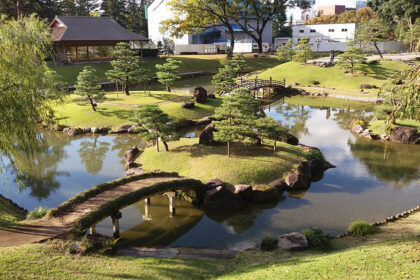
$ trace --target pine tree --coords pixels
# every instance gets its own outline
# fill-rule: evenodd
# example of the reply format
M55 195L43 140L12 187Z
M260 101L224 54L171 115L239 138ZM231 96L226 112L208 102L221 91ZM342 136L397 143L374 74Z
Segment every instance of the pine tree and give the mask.
M229 64L228 64L223 67L219 68L218 73L213 76L211 81L214 86L215 86L215 90L219 92L229 92L236 83L235 78L235 69Z
M281 46L277 49L276 54L277 58L282 62L287 62L292 60L294 55L295 55L295 51L293 47L293 39L289 39L287 43L285 45Z
M347 70L350 70L351 74L353 74L354 68L366 61L366 59L365 55L361 49L356 47L348 47L343 53L338 56L339 59L338 64L342 67Z
M237 73L237 76L239 76L242 71L246 68L246 63L247 63L243 54L235 54L229 63Z
M141 133L142 137L143 137L147 140L155 140L156 144L157 152L159 152L159 138L164 145L166 151L170 150L169 149L167 142L172 141L179 139L179 138L176 134L174 126L167 123L171 120L169 116L160 109L157 105L153 104L144 104L139 106L135 113L136 121L144 127L145 131Z
M372 19L371 21L365 22L359 24L355 32L355 41L360 42L363 48L369 49L372 45L375 48L381 58L384 58L378 46L378 42L389 41L387 35L389 31L389 27L385 25L381 19Z
M277 141L286 141L289 133L288 129L282 126L280 122L275 121L272 117L267 117L259 119L256 122L256 127L258 131L258 133L261 138L261 140L264 138L268 139L273 141L273 150L276 151L276 145Z
M307 38L301 38L296 48L296 52L294 56L293 55L293 60L296 61L303 63L304 63L308 62L306 61L312 58L312 51L309 45L309 39Z
M135 51L131 50L128 43L124 42L119 42L116 46L112 55L118 58L110 62L113 68L113 69L106 72L106 74L109 80L120 83L122 86L123 90L127 96L130 95L129 90L129 86L138 83L140 77L145 71L145 69L137 56Z
M182 62L171 58L167 58L166 63L162 64L157 64L156 67L158 71L156 74L158 78L158 82L165 85L166 89L169 93L171 91L170 86L170 85L174 83L174 81L180 78L177 74L178 74L178 70Z
M101 10L103 10L103 12L102 16L109 17L113 18L115 20L120 24L125 27L127 26L127 20L125 8L126 4L126 0L103 0L102 4L101 5Z
M77 82L75 86L75 93L81 96L86 98L90 103L93 111L96 111L96 107L98 102L102 102L105 98L105 92L101 88L101 87L98 83L96 72L96 70L89 66L85 66L83 70L79 74L77 78Z
M264 117L264 113L261 109L260 103L250 95L250 90L243 88L238 88L230 95L225 97L221 106L216 109L215 113L215 117L222 120L213 122L218 130L214 134L215 140L227 142L228 154L230 158L231 150L231 143L235 141L242 142L246 140L255 141L257 135L256 134L253 129L255 125L255 121L260 118Z

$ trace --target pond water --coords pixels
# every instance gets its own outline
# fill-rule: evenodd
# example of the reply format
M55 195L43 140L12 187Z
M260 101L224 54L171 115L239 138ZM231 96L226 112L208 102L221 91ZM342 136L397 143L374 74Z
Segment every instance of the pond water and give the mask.
M122 242L134 245L159 245L207 247L224 247L234 249L245 248L249 243L257 242L266 234L274 235L302 230L315 225L330 234L337 234L345 231L350 222L361 219L372 222L417 206L420 200L420 147L379 141L370 141L354 137L347 128L349 121L354 118L373 115L371 112L356 109L312 108L307 106L278 103L265 112L290 127L292 131L304 144L320 148L327 160L338 167L327 170L322 180L313 183L307 192L285 193L279 203L252 205L233 215L213 215L194 208L188 202L176 200L177 214L173 217L169 216L167 196L156 196L151 198L151 206L146 206L142 200L122 210L122 217L120 223ZM25 170L26 176L20 175L10 169L5 172L7 180L5 186L0 187L0 193L12 199L25 208L30 209L39 206L55 207L70 197L99 183L121 177L124 173L122 159L124 151L133 145L145 145L139 137L129 135L92 137L88 136L72 138L47 132L43 132L51 147L31 161L26 161ZM111 236L112 230L111 221L108 217L97 225L97 232ZM13 181L15 177L20 178L20 186ZM194 136L198 132L190 131L187 136Z

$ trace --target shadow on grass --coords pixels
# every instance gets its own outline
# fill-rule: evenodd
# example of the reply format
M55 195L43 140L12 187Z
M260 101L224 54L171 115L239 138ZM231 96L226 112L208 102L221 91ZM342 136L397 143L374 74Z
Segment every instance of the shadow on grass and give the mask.
M359 67L363 74L369 77L379 80L386 80L390 77L399 73L401 71L397 70L393 70L383 67L383 65L379 64L364 64Z

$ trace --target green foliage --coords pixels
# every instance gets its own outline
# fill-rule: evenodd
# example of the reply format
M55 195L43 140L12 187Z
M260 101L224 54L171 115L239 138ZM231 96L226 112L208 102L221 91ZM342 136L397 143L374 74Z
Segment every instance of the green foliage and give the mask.
M315 249L326 250L330 249L331 247L330 237L328 235L324 234L322 230L318 228L312 227L312 228L305 230L302 233L307 237L308 241L310 247Z
M229 63L235 71L237 73L238 77L240 73L245 70L246 66L246 62L247 63L243 54L235 54Z
M301 38L299 41L298 45L296 47L296 52L294 56L293 57L293 61L296 61L302 63L306 63L307 61L313 57L312 51L309 45L309 39L307 38Z
M374 107L374 113L375 117L379 120L386 120L391 113L393 109L393 106L389 104L382 104Z
M276 52L276 55L279 61L284 63L285 62L291 61L296 52L293 47L294 46L293 41L293 39L289 39L287 43L284 45L279 47Z
M359 125L363 127L365 127L367 123L366 122L365 120L361 119L356 119L358 120L353 120L352 122L352 126Z
M318 15L308 20L305 20L305 24L320 24L343 23L357 23L369 21L370 19L374 18L375 15L371 8L367 7L368 8L363 8L356 11L352 10L336 15Z
M317 149L312 149L314 150L308 150L310 151L306 152L305 157L308 159L317 159L322 162L323 162L324 164L325 160L324 156L321 151Z
M351 223L348 229L349 234L350 234L353 236L364 236L375 233L377 230L377 228L373 225L371 225L364 221L356 221L352 223Z
M227 142L228 146L228 156L230 156L230 143L235 141L242 142L247 140L256 142L256 134L253 130L257 119L264 117L264 113L261 108L260 103L250 95L250 91L244 88L240 88L235 90L232 94L224 98L222 104L215 112L215 117L222 120L214 122L214 123L218 131L214 132L214 136L217 141Z
M354 47L348 47L342 54L338 55L338 65L347 70L349 70L352 75L355 68L356 68L366 61L366 58L363 52L360 48Z
M77 79L77 83L75 86L75 93L81 96L86 98L90 102L93 111L96 111L96 107L98 102L103 102L105 99L105 92L101 88L101 87L98 83L97 79L96 70L90 67L91 66L86 66L79 74Z
M45 216L48 212L48 208L47 208L40 206L27 213L27 219L39 219Z
M418 18L413 24L411 21L405 20L399 22L395 31L396 35L398 36L399 40L409 45L409 50L412 52L417 52L420 48L420 18Z
M389 28L381 19L376 18L369 21L365 22L359 24L355 32L355 42L359 42L363 49L369 50L373 47L375 48L381 58L384 58L378 46L379 42L387 41L389 40L388 36Z
M124 42L119 42L115 47L113 54L113 56L118 58L115 60L111 61L112 69L106 72L106 75L109 80L120 83L126 95L129 95L129 86L138 83L141 76L145 73L145 69L137 56L135 51L131 50L128 43Z
M287 139L289 134L289 130L285 127L284 128L281 123L282 122L276 121L271 117L266 116L266 117L258 119L257 118L256 125L255 123L258 133L258 134L261 138L265 138L269 139L273 141L273 146L274 152L276 149L276 143L277 141L281 141L285 142Z
M42 140L38 137L37 122L52 123L53 117L53 100L57 100L62 96L58 90L59 85L57 74L47 66L46 60L51 53L51 36L46 23L34 16L30 16L16 20L7 20L0 16L0 132L0 154L7 156L12 156L22 151L29 155L42 147ZM10 161L19 168L20 164L18 160ZM3 164L4 157L0 157L0 170Z
M277 248L278 240L276 237L270 236L266 236L262 239L260 247L262 251L271 251L276 249Z
M168 124L171 119L168 115L161 110L158 105L152 104L145 104L139 106L135 113L136 121L143 126L146 130L140 134L147 140L155 140L156 142L157 151L159 152L159 140L161 140L165 147L166 151L168 151L168 147L167 142L172 141L179 139L175 131L175 126Z
M176 60L172 58L167 58L166 63L162 64L157 64L156 67L158 71L156 74L158 78L158 82L165 85L166 89L169 93L171 91L170 86L170 85L174 83L174 81L180 78L177 74L181 63L181 61Z
M213 76L211 81L212 83L215 87L216 91L221 92L228 92L234 86L236 82L235 77L235 69L229 64L228 64L223 67L219 68L218 73Z

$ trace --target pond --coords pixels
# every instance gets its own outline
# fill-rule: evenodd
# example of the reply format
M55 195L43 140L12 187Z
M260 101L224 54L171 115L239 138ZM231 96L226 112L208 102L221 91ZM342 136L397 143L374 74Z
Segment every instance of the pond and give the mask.
M379 220L417 206L420 200L420 147L379 141L370 141L355 137L347 128L349 121L354 118L373 115L369 110L323 108L312 108L308 106L284 104L280 102L266 110L267 114L287 125L303 144L319 147L327 159L338 167L327 170L322 180L313 183L307 192L285 192L280 202L268 204L252 205L233 215L213 215L194 208L190 203L177 200L177 214L173 217L169 216L167 196L153 196L149 207L142 200L122 210L122 217L120 223L122 242L134 245L174 246L243 248L269 234L274 235L302 230L315 225L330 234L342 233L352 221L362 219L371 222ZM120 177L124 174L122 159L124 151L133 145L145 145L138 136L127 135L91 137L87 136L72 138L47 132L43 133L49 143L49 148L43 153L37 155L33 161L27 161L25 166L26 176L17 174L12 169L6 172L6 185L0 188L0 193L9 197L25 208L31 209L40 205L54 207L76 194L97 184ZM97 233L111 235L113 229L109 218L97 224ZM15 177L20 178L20 186L13 181ZM197 132L187 131L188 136L195 136Z

